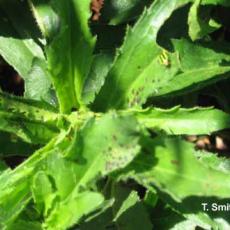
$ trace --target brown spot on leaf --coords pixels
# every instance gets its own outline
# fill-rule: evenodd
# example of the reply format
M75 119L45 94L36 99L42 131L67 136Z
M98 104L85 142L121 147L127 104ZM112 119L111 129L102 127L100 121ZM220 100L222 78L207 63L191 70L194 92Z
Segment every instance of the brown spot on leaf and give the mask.
M171 163L175 165L179 165L179 161L175 160L171 160Z
M113 140L116 141L117 141L117 136L116 135L112 135Z
M68 141L72 141L72 139L73 139L71 135L70 134L66 136L66 138Z
M108 151L111 152L112 151L112 147L108 147Z

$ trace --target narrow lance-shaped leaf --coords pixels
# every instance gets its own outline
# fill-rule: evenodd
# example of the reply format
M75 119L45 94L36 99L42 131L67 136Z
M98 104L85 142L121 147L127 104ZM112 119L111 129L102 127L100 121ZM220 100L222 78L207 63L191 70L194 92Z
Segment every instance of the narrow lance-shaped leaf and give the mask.
M83 1L73 0L69 1L63 0L50 2L59 18L60 22L60 28L58 32L46 49L46 51L48 62L49 70L51 74L54 86L56 90L60 105L60 111L67 113L73 108L79 107L82 103L82 92L85 80L90 68L93 56L92 56L95 40L92 36L88 24L88 20L90 17L90 0Z
M45 124L41 121L37 121L32 119L30 119L21 115L14 114L0 111L0 130L3 131L13 133L19 137L24 141L29 143L40 144L44 144L56 135L58 134L59 129L55 126L49 124Z
M158 57L162 51L156 42L156 39L158 31L171 14L178 6L179 1L175 0L169 1L162 1L156 0L148 10L146 10L133 28L128 28L124 43L120 49L118 50L116 59L106 79L105 84L96 99L95 104L96 109L101 110L105 110L111 108L118 108L130 106L137 103L138 104L138 97L150 86L142 87L144 83L146 86L145 80L148 76L149 79L155 78L149 74L154 71L156 76L156 69L159 64L158 61ZM170 72L174 72L176 70L170 70ZM140 81L143 84L140 86Z
M31 118L37 120L42 120L45 122L49 122L54 124L57 120L58 116L58 114L55 108L44 102L40 102L32 100L26 99L25 99L4 93L0 92L0 111L5 112L11 112L19 115L21 114L29 118Z
M134 112L135 115L138 121L146 127L155 131L162 131L168 134L177 135L187 134L190 135L196 135L209 134L213 132L225 129L230 128L230 115L222 111L212 108L199 108L185 109L178 107L166 110L157 108L151 108Z
M148 97L166 96L177 93L182 93L201 88L212 82L222 80L230 76L226 74L230 71L230 66L224 62L229 60L229 54L224 52L220 53L215 48L205 47L200 44L191 43L185 40L174 40L173 44L176 52L170 53L165 50L160 48L157 44L156 39L157 34L162 25L175 9L190 1L171 1L169 2L155 1L151 7L144 13L134 27L128 30L123 46L118 50L117 57L113 65L107 76L105 83L95 101L93 109L98 110L105 110L113 108L125 108L129 107L140 106L145 103Z
M20 98L1 93L0 94L0 128L2 131L11 132L13 133L27 142L38 143L44 143L52 138L59 130L58 125L58 121L60 121L60 115L56 113L54 109L50 106L44 103L40 103L32 100L27 100Z

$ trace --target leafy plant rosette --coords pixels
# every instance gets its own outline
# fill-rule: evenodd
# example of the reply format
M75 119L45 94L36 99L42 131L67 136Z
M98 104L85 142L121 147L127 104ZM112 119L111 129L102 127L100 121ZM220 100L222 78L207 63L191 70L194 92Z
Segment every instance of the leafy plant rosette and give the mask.
M32 0L28 1L2 0L0 4L0 54L25 80L25 97L17 97L1 92L0 97L1 162L0 167L0 229L7 229L108 229L151 229L157 226L163 229L193 229L197 226L207 229L230 229L229 212L208 212L203 209L202 203L226 204L230 196L229 160L219 157L214 154L195 151L194 146L183 139L183 135L202 135L230 128L230 115L212 107L189 107L176 106L166 109L155 106L182 94L189 102L191 93L206 86L230 77L230 59L229 44L223 41L215 42L210 38L210 34L222 26L210 15L210 9L219 4L223 7L230 6L229 1L219 0L171 0L135 1L121 5L123 1L117 1L115 12L111 13L111 5L105 5L104 13L107 23L96 22L90 25L90 0L79 1L75 0ZM3 160L15 155L23 156L27 159L12 170ZM124 34L124 26L129 24ZM205 12L206 18L202 17Z

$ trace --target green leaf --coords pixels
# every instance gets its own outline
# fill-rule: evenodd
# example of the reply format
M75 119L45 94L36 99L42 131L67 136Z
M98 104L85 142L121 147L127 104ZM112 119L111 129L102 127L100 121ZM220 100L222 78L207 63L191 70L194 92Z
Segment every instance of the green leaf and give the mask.
M191 43L183 39L184 40L172 40L176 51L173 55L175 54L179 62L180 67L175 75L166 74L164 78L159 78L157 83L153 84L153 91L152 96L158 97L163 96L165 97L171 95L175 96L179 94L182 94L199 89L217 81L223 80L229 76L230 67L228 63L230 59L229 52L225 53L222 51L215 51L215 49L207 45L207 48L201 44ZM170 60L176 57L173 57L169 57Z
M50 90L50 80L48 76L42 75L33 74L33 83L40 82L39 86L41 90L37 92L35 98L34 95L30 93L31 87L31 68L37 68L36 62L35 64L33 59L39 59L42 64L38 66L43 73L47 69L44 67L45 63L45 58L42 49L39 44L39 31L37 31L36 23L34 21L28 5L26 1L22 1L12 0L8 1L4 0L0 2L0 9L1 13L0 20L0 25L1 29L0 36L0 54L19 74L23 78L25 82L25 93L28 98L34 99L38 99L42 98L50 103L50 100L46 97L44 95L48 94Z
M108 53L100 53L94 56L94 58L90 72L85 82L82 97L85 104L88 104L94 101L96 95L104 84L105 78L112 64L113 60L113 54L106 52Z
M112 222L113 215L111 209L111 208L105 210L94 217L93 217L88 220L87 219L83 221L80 225L80 229L85 230L94 230L98 229L103 230L107 230L105 229L112 226L113 228L114 226L114 224L110 222Z
M154 76L149 77L150 73L159 65L158 60L161 50L157 44L156 41L157 34L160 28L178 6L179 1L173 0L169 2L155 1L149 9L145 11L133 28L128 28L125 40L121 48L118 50L116 59L106 79L105 83L95 101L95 108L98 110L106 110L112 108L120 108L130 106L134 103L139 102L138 95L143 93L146 97L145 88L147 87L142 88L143 82L146 85L145 79L148 77L151 81ZM165 71L165 66L163 68ZM141 81L142 85L140 86Z
M0 45L1 43L0 50L1 54L6 61L13 66L16 70L22 77L26 79L28 73L31 67L34 57L40 58L44 60L44 56L41 47L37 45L33 38L33 37L37 35L35 23L31 18L30 12L27 4L28 3L14 0L9 1L3 0L0 4L1 16L0 20L1 26Z
M48 175L45 174L44 171L38 171L34 177L33 180L32 188L31 188L33 195L34 203L35 201L37 209L40 213L44 213L44 216L47 216L48 212L52 207L56 195L53 190L54 190Z
M103 21L107 21L111 25L116 25L134 20L140 15L144 8L144 7L149 5L152 1L150 0L130 0L126 1L120 0L115 1L109 0L111 1L105 1L102 9L102 13L101 17Z
M230 216L228 212L220 211L213 211L211 210L212 204L226 205L228 202L229 198L223 199L217 197L219 196L212 196L208 197L202 196L192 196L188 197L181 202L175 202L173 199L166 195L161 193L160 195L161 199L165 201L172 209L194 223L198 226L204 229L228 229L230 225L229 220ZM205 204L203 203L207 203L208 207L208 210L204 211L202 204Z
M68 151L67 156L81 162L83 160L87 160L84 165L79 165L79 168L76 173L81 181L82 186L84 186L85 182L90 180L90 177L100 173L101 175L105 175L112 171L126 166L139 152L139 147L138 143L139 137L138 135L139 131L139 127L134 117L130 116L120 116L117 114L112 112L101 116L101 118L95 119L90 119L85 125L82 129L79 134L76 132L76 138L73 143L70 147ZM94 168L91 173L85 174L85 168ZM97 165L96 169L93 165Z
M64 203L64 202L60 205L58 209L55 210L47 220L44 226L47 230L58 229L62 230L66 229L79 221L82 216L86 215L91 212L100 207L104 199L102 195L98 193L87 191L88 192L83 192L78 194L77 196L72 198L70 202Z
M23 114L29 117L37 118L38 119L42 119L43 115L44 116L46 117L43 119L50 120L55 120L57 115L57 109L49 104L45 102L41 102L34 100L26 99L5 93L4 93L0 91L0 110L7 112L14 112L18 114Z
M87 230L96 229L105 230L109 228L114 229L129 229L131 230L143 228L144 229L152 229L152 225L146 209L145 208L144 204L140 199L137 192L126 186L121 184L115 184L115 181L111 189L111 197L113 197L115 202L112 207L107 208L103 213L87 220L80 225L80 229Z
M160 46L163 47L168 50L173 50L173 45L172 47L171 39L175 38L179 39L180 38L188 38L188 22L187 24L188 18L188 14L190 7L189 3L188 4L184 6L175 10L170 17L164 24L159 31L158 35L157 36L157 41ZM177 19L180 18L180 20Z
M82 2L75 0L68 1L63 0L59 1L50 1L60 21L60 31L54 38L47 48L46 51L48 62L48 66L59 101L60 105L60 109L62 112L69 113L72 108L79 107L82 103L82 93L85 80L89 72L93 57L92 55L94 47L95 40L92 36L88 24L88 20L90 17L90 0Z
M202 0L201 4L202 3L204 5L212 4L215 5L222 5L227 7L230 6L230 2L227 0ZM196 0L192 0L194 1Z
M230 76L230 53L226 39L228 26L227 17L222 18L222 10L227 11L227 1L221 0L175 0L167 1L155 0L148 10L144 11L137 23L124 34L124 25L115 26L101 25L100 21L90 24L91 0L82 1L74 0L31 0L27 1L3 0L0 4L0 55L21 74L24 70L25 88L25 96L36 100L29 100L0 93L0 229L67 229L71 228L104 230L109 229L179 229L201 227L205 229L229 229L230 212L203 211L202 203L211 203L225 204L229 202L230 179L229 174L229 160L210 153L197 152L193 144L183 141L174 135L192 134L196 135L209 134L229 127L230 123L229 114L210 107L187 109L173 106L179 103L186 107L204 103L199 101L205 91L188 94L182 99L175 96L193 91ZM121 1L107 0L101 14L115 11L105 9L110 4L117 7L119 14L109 15L109 23L123 23L136 18L147 1L133 0ZM210 33L213 26L212 19L224 25L217 34L211 34L207 41L194 42L190 40L188 31L192 39L201 39ZM15 168L11 161L12 155L27 158ZM163 107L173 109L146 108L156 102ZM55 93L51 81L57 91L57 98L60 108L60 114L56 108ZM125 40L123 44L114 57L114 50ZM190 5L189 26L186 26ZM96 46L92 34L98 37ZM228 95L227 87L222 93ZM229 106L226 100L221 105ZM8 163L13 169L6 166L4 160ZM219 94L214 97L224 98ZM220 39L224 42L213 42ZM28 10L30 5L32 12Z
M17 220L17 221L8 227L7 226L7 230L16 230L14 229L21 230L29 230L27 229L36 230L42 230L42 227L40 223L39 222L35 222L26 220Z
M191 70L198 69L214 67L228 67L228 65L227 65L230 60L230 51L228 48L224 48L222 47L228 43L215 42L217 43L193 43L188 41L184 39L180 40L174 40L172 41L174 45L174 49L178 52L178 54L180 61L181 70L184 72Z
M79 132L76 132L74 140L65 153L67 160L70 159L74 160L75 164L68 161L64 161L55 154L50 160L47 160L47 165L46 167L49 175L53 175L58 190L58 194L62 199L58 205L56 205L47 220L47 225L54 228L59 226L57 219L62 219L63 208L67 209L71 208L74 201L81 193L82 188L87 188L88 183L95 183L95 179L99 176L104 176L115 170L125 167L136 156L139 151L138 140L136 133L138 129L135 119L131 117L117 117L116 114L107 114L97 120L91 119L85 124ZM62 222L63 226L70 226L78 221L78 217L68 214ZM69 181L63 181L63 178L69 178Z
M138 151L137 142L137 138L133 137L135 130L131 127L135 127L135 121L130 121L130 118L115 118L112 114L103 117L96 122L92 120L87 122L80 132L76 132L74 140L68 149L64 153L67 157L66 161L57 154L49 156L44 163L44 167L49 175L53 177L57 188L57 195L62 199L57 204L47 219L46 224L49 228L64 228L78 222L79 218L77 213L73 216L64 211L73 209L73 205L80 201L78 200L78 196L81 196L81 188L87 188L88 184L101 174L101 175L105 175L116 169L124 167L127 163L131 161ZM96 208L103 200L100 198L97 204L92 208ZM89 212L86 206L82 209ZM69 158L75 161L74 162L68 161ZM122 133L117 136L118 130ZM67 213L64 218L62 215L63 213ZM67 182L63 178L69 178Z
M225 157L220 157L216 154L201 151L197 151L195 154L195 155L199 160L199 161L205 165L214 169L217 169L218 171L222 171L226 173L229 173L230 169L230 159L229 159Z
M215 196L220 199L229 197L230 178L228 174L206 166L199 162L194 155L194 147L190 144L177 138L165 139L157 138L154 140L149 140L145 145L147 149L148 153L139 155L127 169L130 173L129 177L136 179L139 183L151 189L152 186L156 187L162 191L168 194L177 201L180 201L190 196L199 196L208 197Z
M5 170L3 174L1 174L0 179L0 187L2 191L0 194L0 227L4 229L4 227L9 226L15 221L23 210L25 210L28 204L32 200L31 191L31 186L33 175L36 175L36 171L42 166L43 160L47 158L50 155L56 153L56 151L61 151L64 149L60 145L65 137L66 132L62 131L58 136L54 138L44 147L38 150L29 158L20 165L13 170Z
M211 9L207 9L207 8L202 9L200 8L201 0L196 0L190 10L188 20L189 28L189 32L190 38L194 41L202 38L206 35L212 32L213 32L221 27L221 24L219 24L213 20L212 20L210 15L211 11Z
M45 124L41 121L37 121L32 119L27 118L24 116L0 111L0 130L13 133L19 137L26 142L37 144L43 144L45 143L58 133L59 129L55 126L53 125Z
M35 169L34 166L39 163L41 159L47 155L47 150L49 154L49 152L53 147L56 140L57 139L53 140L46 146L42 149L38 150L34 155L22 164L13 170L7 169L4 173L0 175L0 188L3 190L0 194L0 226L3 230L5 226L11 225L22 211L24 210L31 199L30 190L30 179Z
M163 131L168 134L179 135L185 134L192 135L196 135L209 134L216 131L229 128L230 126L230 115L219 110L212 108L198 108L200 107L189 109L184 109L179 107L175 107L167 110L156 108L151 108L134 112L136 117L138 121L146 127L155 131Z
M155 207L158 201L157 191L151 190L152 191L148 190L147 190L145 194L144 201L145 207L146 205L148 209L152 208L151 209Z
M45 143L53 137L58 132L57 123L60 119L60 115L54 112L52 107L44 103L39 103L35 101L27 100L12 96L6 94L0 93L0 130L13 133L24 140L24 141L36 144L37 143Z
M117 226L125 230L136 230L140 229L149 230L153 227L149 219L147 212L144 207L142 202L141 202L137 192L133 191L132 191L125 200L124 200L116 214L114 218L114 222L115 221ZM132 217L136 216L136 218ZM121 192L123 192L122 189Z
M5 188L5 191L1 193L0 200L0 208L1 212L0 217L0 226L2 229L12 223L26 206L30 200L30 197L25 192L27 185L27 181L23 183L17 184L17 188L13 189L13 192L10 193L10 189ZM7 174L5 173L0 175L3 177ZM7 176L9 177L9 173Z
M188 220L179 213L175 212L175 210L170 209L170 206L166 204L158 204L158 205L154 211L153 211L155 215L152 216L152 221L156 229L169 230L181 230L185 229L192 230L196 229L197 226L200 226L199 224L200 223L193 220ZM208 227L206 226L202 226L203 227Z
M158 219L158 222L156 226L160 227L160 229L165 230L184 230L184 229L188 230L192 230L196 229L197 225L194 221L190 220L181 220L176 223L175 224L175 219L179 217L175 215L175 216L168 217L164 218Z
M59 19L50 5L49 3L48 5L46 0L29 0L29 2L30 6L35 18L39 28L40 28L42 34L48 41L51 40L52 40L53 36L58 32L59 26Z
M0 195L0 220L5 224L11 223L25 207L31 198L30 192L32 188L34 200L39 210L42 211L44 216L48 215L46 219L46 223L47 227L52 229L56 227L64 228L78 222L82 215L92 211L100 205L103 200L101 195L96 192L88 192L88 186L95 181L100 176L105 176L113 171L127 166L139 152L138 138L137 134L138 128L136 121L133 117L120 117L112 112L96 120L92 118L87 121L80 129L76 128L74 134L71 129L67 132L62 132L56 138L52 139L48 145L34 153L31 157L13 171L10 171L0 176L0 187L5 190ZM76 203L83 204L82 208L74 215L70 212L66 212L65 218L61 218L65 210L70 210L74 207ZM83 205L91 199L96 201L93 207ZM46 191L40 185L41 183L46 185ZM6 210L3 214L1 210Z
M28 79L26 80L24 97L40 101L45 101L54 106L56 106L57 102L54 91L52 91L51 78L50 74L47 69L46 62L43 60L35 58L33 61L30 71L28 73Z
M61 199L52 211L47 220L47 226L54 228L60 227L64 228L78 222L78 215L74 216L67 214L64 221L62 217L63 210L69 210L73 209L73 205L81 194L81 190L88 187L86 186L90 183L95 183L95 179L100 175L106 175L112 171L126 166L134 157L138 152L139 149L137 145L138 139L134 136L136 131L135 125L135 121L130 118L119 118L112 114L108 114L101 118L96 122L90 119L82 129L75 134L75 139L64 154L68 158L64 161L58 157L57 153L51 158L46 160L48 174L53 176L56 186L58 194ZM62 179L64 178L69 178L68 181ZM86 205L85 210L89 210ZM129 124L127 124L127 120L129 120ZM101 138L98 139L98 134ZM70 158L73 162L71 163Z
M229 60L229 53L219 53L212 48L206 48L198 44L191 43L185 40L173 40L175 51L174 53L169 53L159 47L156 43L156 35L161 26L170 15L178 6L176 3L170 2L171 8L169 4L165 5L156 1L149 10L145 12L134 27L128 30L124 44L118 52L113 66L109 72L104 85L96 98L94 109L99 110L106 110L112 108L124 108L143 105L149 96L155 97L164 96L172 93L183 93L203 87L208 84L225 79L228 75L220 77L222 75L229 72L230 66L224 62ZM155 18L161 19L153 33L150 21ZM164 15L161 18L158 13Z

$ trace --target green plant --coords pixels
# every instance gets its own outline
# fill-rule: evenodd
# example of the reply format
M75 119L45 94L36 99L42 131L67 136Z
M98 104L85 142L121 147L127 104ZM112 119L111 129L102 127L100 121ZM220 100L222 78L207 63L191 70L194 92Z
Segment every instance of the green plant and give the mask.
M28 1L2 0L0 4L0 52L3 58L16 69L25 81L25 93L24 98L17 97L1 92L0 97L1 162L0 167L0 229L67 229L74 226L78 229L138 229L152 229L154 225L163 229L180 228L187 229L197 226L205 228L229 229L229 212L205 212L200 204L216 202L226 203L229 198L230 180L228 159L218 157L214 154L195 151L194 145L183 140L183 135L204 135L230 127L230 115L212 107L203 108L199 107L183 108L172 103L170 99L178 96L181 105L183 105L180 95L194 96L197 90L229 77L230 65L229 45L225 40L215 44L209 34L220 28L222 24L213 18L210 9L217 5L230 6L229 1L213 0L194 1L190 0L156 0L139 16L139 10L133 10L141 5L141 1L133 1L133 5L117 4L117 10L108 18L111 9L107 6L106 20L116 27L106 27L97 22L89 27L90 9L90 0L79 1L75 0L32 0ZM25 161L12 170L4 163L4 159L14 154L28 157ZM134 26L129 26L124 36L124 25L132 21L138 19ZM188 35L184 29L183 18L188 19ZM115 31L114 39L106 39L110 31ZM163 108L166 100L172 108ZM169 27L174 20L178 24L174 27ZM114 51L123 39L123 45ZM145 1L144 5L149 5L152 1ZM186 102L192 104L191 97ZM158 109L153 105L163 105ZM182 16L175 19L175 14ZM93 36L91 30L99 37Z

